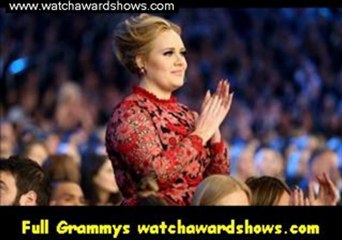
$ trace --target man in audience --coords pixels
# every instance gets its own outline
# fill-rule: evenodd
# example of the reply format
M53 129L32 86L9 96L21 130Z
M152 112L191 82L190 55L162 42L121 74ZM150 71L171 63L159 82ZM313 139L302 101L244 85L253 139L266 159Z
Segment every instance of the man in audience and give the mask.
M12 156L7 159L3 159L0 163L0 205L16 205L25 206L44 205L48 205L49 200L48 199L49 193L48 188L48 184L46 178L42 169L38 164L38 163L30 159L17 156Z

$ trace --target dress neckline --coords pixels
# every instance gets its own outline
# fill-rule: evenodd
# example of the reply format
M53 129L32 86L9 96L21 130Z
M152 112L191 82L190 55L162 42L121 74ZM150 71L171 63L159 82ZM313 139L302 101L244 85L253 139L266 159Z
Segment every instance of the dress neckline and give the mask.
M151 100L152 101L159 103L175 103L177 101L176 97L172 96L168 99L161 99L159 98L154 94L139 86L133 86L133 92L137 94L147 98Z

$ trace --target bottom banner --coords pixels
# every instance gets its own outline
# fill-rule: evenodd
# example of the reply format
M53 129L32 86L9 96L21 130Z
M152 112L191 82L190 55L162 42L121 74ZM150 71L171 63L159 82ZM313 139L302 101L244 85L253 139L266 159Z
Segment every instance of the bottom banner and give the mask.
M98 240L105 239L156 240L160 239L167 240L201 240L206 239L210 240L233 239L271 239L275 240L294 239L310 239L314 240L327 239L340 239L342 235L336 226L341 213L341 207L45 207L1 207L0 212L2 223L0 227L2 236L6 236L6 239L26 239L35 240L44 239L48 240L55 239L89 239Z

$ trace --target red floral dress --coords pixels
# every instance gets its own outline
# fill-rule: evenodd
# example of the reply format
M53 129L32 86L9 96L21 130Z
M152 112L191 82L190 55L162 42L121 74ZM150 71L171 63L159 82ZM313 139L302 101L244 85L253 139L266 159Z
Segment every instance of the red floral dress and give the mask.
M228 174L230 170L230 163L225 144L222 142L211 145L202 146L202 140L199 136L191 134L194 130L195 114L185 106L177 102L174 97L168 100L160 100L154 95L139 87L133 87L133 93L124 99L116 108L107 126L106 139L106 146L108 154L113 164L117 183L121 192L125 198L123 205L135 205L137 188L142 178L149 176L155 178L159 186L159 194L171 204L184 206L190 203L196 187L204 177L213 174Z

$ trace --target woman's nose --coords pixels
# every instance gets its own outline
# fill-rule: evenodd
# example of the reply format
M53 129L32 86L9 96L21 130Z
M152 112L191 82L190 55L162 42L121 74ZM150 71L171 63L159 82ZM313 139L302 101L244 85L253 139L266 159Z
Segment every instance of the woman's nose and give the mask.
M183 55L178 54L177 56L176 54L175 65L186 65L186 60Z

